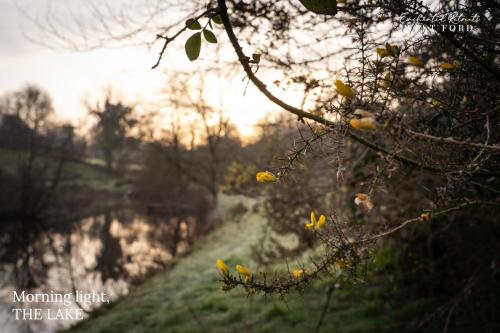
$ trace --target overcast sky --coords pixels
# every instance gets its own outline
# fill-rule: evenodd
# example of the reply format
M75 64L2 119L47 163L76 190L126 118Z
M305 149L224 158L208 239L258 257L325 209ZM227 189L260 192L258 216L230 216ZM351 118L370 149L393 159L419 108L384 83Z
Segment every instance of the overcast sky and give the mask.
M37 84L46 90L52 96L57 113L65 120L76 122L82 116L83 110L81 102L83 98L98 96L104 87L111 85L132 100L139 96L146 97L159 86L162 80L160 71L153 71L149 69L154 59L154 52L142 47L114 49L101 49L88 52L78 52L61 49L50 49L36 44L26 38L24 34L30 35L34 28L19 11L12 0L0 0L0 92L4 93L18 89L29 83ZM30 1L35 5L41 1Z
M163 74L166 67L172 67L184 70L192 70L196 64L188 62L181 47L182 41L178 43L177 48L172 48L164 61L163 70L150 70L151 66L156 60L159 45L150 50L146 47L102 48L85 52L76 52L65 48L52 49L37 45L24 36L27 35L45 39L50 43L50 36L40 33L17 8L13 0L0 0L0 94L15 91L30 83L38 84L51 95L59 119L72 122L76 126L85 114L85 109L82 103L83 99L94 100L103 94L104 87L111 86L128 100L132 102L138 100L149 102L155 101L161 88L169 79ZM242 75L234 79L237 84L230 84L231 94L232 98L226 107L231 108L231 116L243 132L251 130L243 128L252 125L270 109L271 105L252 88L243 96L244 85L241 80ZM31 1L25 0L23 4L28 4L30 12L44 12L47 0ZM198 64L203 63L203 58Z
M146 46L121 48L99 48L93 51L81 52L72 51L68 48L49 48L38 45L28 39L26 35L51 45L51 37L39 31L19 10L19 6L27 9L29 13L41 13L42 17L47 10L47 3L68 5L79 4L65 0L0 0L0 94L15 91L30 83L37 84L48 92L52 97L58 118L64 121L69 121L76 125L84 119L86 112L82 100L94 100L102 96L105 88L110 86L127 100L132 102L140 100L151 104L159 98L157 94L168 79L175 79L164 74L166 68L173 68L188 71L195 71L197 67L209 66L214 60L212 51L213 45L203 46L200 59L193 63L189 62L184 54L184 39L176 40L169 48L168 53L159 70L150 70L151 66L156 60L160 44L149 50ZM207 82L211 90L218 85L220 91L231 98L225 98L224 103L230 117L245 135L253 131L253 125L269 111L277 108L268 101L250 84L246 89L246 83L242 79L245 75L241 74L221 83ZM127 1L135 5L143 1L154 2L159 0L111 0L105 3L121 4ZM294 104L300 102L300 96L291 91L287 100ZM220 41L226 39L221 28L216 33ZM233 52L224 52L226 59L235 60ZM266 77L270 82L283 78L279 75ZM148 33L145 38L155 38L154 32Z

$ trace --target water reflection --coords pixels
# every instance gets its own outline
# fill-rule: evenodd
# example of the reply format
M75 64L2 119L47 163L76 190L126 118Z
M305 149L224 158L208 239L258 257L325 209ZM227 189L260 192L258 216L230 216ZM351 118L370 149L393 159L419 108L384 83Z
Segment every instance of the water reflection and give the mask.
M163 267L171 258L188 250L195 231L195 219L189 216L175 217L170 214L144 214L128 209L124 209L89 217L70 223L48 224L38 221L34 223L9 223L2 225L0 239L0 332L51 332L70 325L72 321L15 321L11 311L12 307L37 308L68 308L61 304L53 304L33 303L20 305L12 302L14 290L35 293L49 293L53 291L61 293L75 292L75 290L105 292L111 300L127 293L131 284L140 280L149 274ZM78 307L89 313L99 305L74 304L70 307Z

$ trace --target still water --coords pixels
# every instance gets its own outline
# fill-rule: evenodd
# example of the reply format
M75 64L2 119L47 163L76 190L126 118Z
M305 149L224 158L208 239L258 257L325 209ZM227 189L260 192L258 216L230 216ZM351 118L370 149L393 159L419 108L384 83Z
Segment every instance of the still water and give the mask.
M11 333L37 332L44 333L51 333L74 324L76 320L49 320L45 314L42 320L15 320L16 309L22 308L31 309L41 308L46 313L51 311L53 318L58 310L81 312L84 316L106 303L95 302L91 304L85 302L83 297L76 303L73 296L71 304L54 296L47 302L39 300L32 302L15 302L14 293L37 294L53 295L58 294L104 295L111 303L119 297L127 294L131 285L142 280L149 274L160 269L175 256L187 251L191 243L195 223L193 219L166 218L156 215L149 215L129 209L124 209L88 217L77 221L46 225L40 221L28 225L21 223L2 225L0 236L0 332Z

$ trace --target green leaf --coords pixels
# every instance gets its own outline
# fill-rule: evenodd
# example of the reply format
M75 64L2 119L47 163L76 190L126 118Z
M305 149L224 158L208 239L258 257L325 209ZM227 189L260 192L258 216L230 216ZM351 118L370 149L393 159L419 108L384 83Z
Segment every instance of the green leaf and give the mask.
M185 46L185 51L190 61L194 61L195 60L199 57L201 46L201 34L202 33L198 32L194 34L186 41Z
M337 1L335 0L299 0L308 10L313 12L317 14L329 15L334 16L337 12Z
M213 17L212 20L217 24L223 24L222 20L220 16L221 15L217 15Z
M257 53L253 53L252 55L252 59L255 64L259 64L261 57L261 55Z
M211 43L217 43L217 39L213 32L207 29L204 29L203 32L203 34L206 40Z
M197 20L192 19L188 19L185 23L188 28L188 29L193 30L198 30L202 29L201 25L200 24Z

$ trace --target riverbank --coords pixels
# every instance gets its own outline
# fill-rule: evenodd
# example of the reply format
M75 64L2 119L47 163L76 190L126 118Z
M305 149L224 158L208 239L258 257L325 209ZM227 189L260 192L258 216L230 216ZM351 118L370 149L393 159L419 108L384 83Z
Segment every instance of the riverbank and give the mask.
M248 296L242 288L226 292L221 291L215 264L216 258L224 258L232 268L238 262L255 269L257 264L250 260L252 251L263 232L266 221L257 200L240 196L222 196L220 209L223 222L209 235L199 240L188 255L176 259L164 270L131 289L129 294L111 305L94 312L90 318L73 327L69 332L98 332L102 333L127 332L296 332L315 331L324 310L324 319L319 332L399 332L407 323L404 319L420 311L426 302L402 302L397 296L397 291L392 289L390 281L379 276L362 284L352 286L342 285L333 291L329 305L325 307L327 292L333 284L327 279L312 284L303 295L291 294L284 299L259 295ZM234 217L232 208L242 204L246 206L248 212Z
M50 204L40 211L38 217L28 216L23 216L24 211L17 207L17 202L11 202L11 197L16 197L20 193L11 193L0 200L3 205L0 209L0 220L9 222L20 219L41 220L52 225L56 223L65 223L114 209L127 207L134 204L125 199L125 195L131 188L132 181L127 173L122 174L110 173L106 169L96 162L92 163L85 161L69 160L64 162L57 184L56 192L48 187L43 191L37 188L42 196L51 198ZM22 151L0 148L0 179L18 186L21 162L25 157L26 153ZM50 169L56 169L58 165L58 160L49 156L39 157L41 164ZM54 175L55 171L48 174Z

